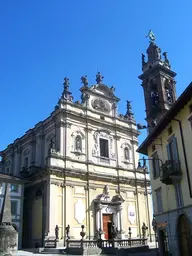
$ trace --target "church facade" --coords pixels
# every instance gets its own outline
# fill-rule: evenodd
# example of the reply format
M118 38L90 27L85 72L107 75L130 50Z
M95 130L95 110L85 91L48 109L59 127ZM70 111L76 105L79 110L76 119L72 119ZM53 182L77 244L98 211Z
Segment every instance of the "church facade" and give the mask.
M95 239L101 231L103 239L111 239L110 224L114 224L119 238L128 238L128 228L131 227L132 237L142 237L142 224L145 223L148 227L148 234L151 239L151 229L152 215L150 181L146 166L138 166L139 156L137 152L139 134L129 100L127 103L127 111L123 114L119 114L117 110L119 99L115 95L115 88L104 85L102 75L98 72L95 85L89 86L86 75L81 78L83 85L80 89L81 95L81 101L73 102L72 94L69 89L69 79L65 77L63 93L54 110L47 119L37 124L22 137L17 139L1 153L3 163L9 163L9 167L1 165L3 170L8 168L12 175L22 177L26 180L23 219L23 247L35 247L42 246L45 236L55 236L55 228L57 224L59 228L58 234L60 241L64 243L66 236L66 227L70 225L70 239L80 239L81 225L85 225L86 239Z

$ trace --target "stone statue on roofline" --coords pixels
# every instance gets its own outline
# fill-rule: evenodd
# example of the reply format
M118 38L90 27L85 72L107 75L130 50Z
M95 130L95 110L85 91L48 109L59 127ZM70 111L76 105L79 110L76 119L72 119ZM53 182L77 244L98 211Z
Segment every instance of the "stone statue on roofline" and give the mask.
M151 29L150 29L147 35L145 36L148 37L149 37L150 43L154 42L156 38L154 34Z
M85 87L89 86L88 85L88 80L87 75L83 76L82 75L81 80L82 82Z
M104 77L102 76L100 72L98 72L96 76L96 80L97 84L103 83L102 82Z

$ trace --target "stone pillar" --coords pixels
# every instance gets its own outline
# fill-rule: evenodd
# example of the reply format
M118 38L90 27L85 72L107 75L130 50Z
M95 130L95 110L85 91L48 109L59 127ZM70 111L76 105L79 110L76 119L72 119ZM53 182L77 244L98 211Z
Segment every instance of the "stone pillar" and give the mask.
M31 143L32 152L31 159L31 163L28 164L30 165L35 165L36 158L35 160L36 152L36 140L32 140Z
M124 233L122 225L122 209L123 209L122 205L119 205L117 209L119 218L119 234L121 239L124 239Z
M120 223L120 219L119 210L117 213L117 228L119 232L121 230Z
M96 213L96 228L97 230L95 231L99 231L100 227L100 213L98 210Z
M96 210L96 227L97 231L96 229L97 233L101 228L101 231L103 231L103 226L102 211L102 205L100 204L98 204ZM104 232L101 236L102 239L104 239Z
M41 137L41 166L44 166L45 162L45 138L44 134L42 135L41 135L40 139Z
M59 125L60 129L59 127L60 131L58 136L59 138L58 137L59 145L60 153L62 156L66 155L65 148L65 143L67 143L65 140L65 132L66 132L64 127L65 123L63 122L61 122L57 124L57 128Z
M17 151L18 157L18 163L17 167L19 174L18 172L19 176L22 169L23 165L22 167L22 149L20 145Z
M13 147L12 148L11 161L11 168L10 173L13 174L14 174L15 164L15 155Z

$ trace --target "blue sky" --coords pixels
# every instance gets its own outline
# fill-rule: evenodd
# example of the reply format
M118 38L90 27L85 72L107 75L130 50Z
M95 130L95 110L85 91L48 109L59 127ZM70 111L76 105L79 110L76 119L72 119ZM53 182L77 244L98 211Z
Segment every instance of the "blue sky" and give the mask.
M72 92L76 101L80 98L79 89L81 85L80 76L88 75L90 85L95 82L95 76L98 70L104 75L104 81L107 85L116 87L116 95L122 99L119 105L119 112L125 113L126 100L131 100L137 122L144 122L145 114L143 91L138 77L141 73L141 53L146 51L149 42L145 37L149 29L153 30L157 38L156 43L161 47L162 51L167 51L173 70L177 72L177 94L179 95L192 80L191 67L192 53L191 48L192 44L191 21L192 1L184 1L162 0L158 2L151 0L139 0L135 1L125 0L54 0L35 0L31 1L21 0L5 0L0 2L0 107L1 111L0 132L0 150L4 149L11 142L37 123L47 117L53 110L56 103L62 92L63 87L62 83L65 76L70 78ZM147 133L143 132L140 138L141 142Z

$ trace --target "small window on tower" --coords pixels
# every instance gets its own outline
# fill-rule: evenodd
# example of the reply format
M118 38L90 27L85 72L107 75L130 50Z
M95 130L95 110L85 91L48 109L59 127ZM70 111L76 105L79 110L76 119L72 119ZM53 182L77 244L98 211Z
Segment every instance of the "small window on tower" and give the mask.
M100 155L101 157L105 157L108 158L109 156L109 155L108 140L104 139L100 139Z

